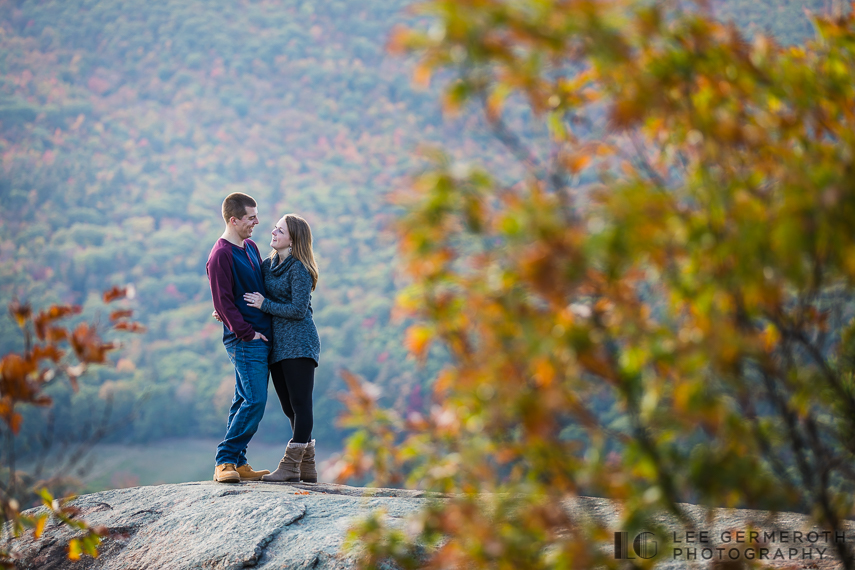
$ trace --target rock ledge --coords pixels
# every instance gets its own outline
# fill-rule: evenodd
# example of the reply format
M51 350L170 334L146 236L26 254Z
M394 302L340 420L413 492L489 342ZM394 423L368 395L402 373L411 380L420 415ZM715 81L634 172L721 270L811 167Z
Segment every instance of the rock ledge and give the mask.
M356 517L382 506L391 518L402 518L420 507L429 498L427 493L405 490L360 488L329 484L284 484L248 482L229 485L210 482L198 482L112 490L81 496L73 503L82 510L81 517L93 526L104 525L111 533L103 540L97 560L86 556L75 563L66 559L66 545L75 532L51 521L39 541L33 539L32 531L12 541L13 550L21 555L18 567L24 569L184 569L201 568L236 569L249 567L266 568L310 568L317 569L350 568L354 565L340 551L349 523Z
M21 556L16 566L22 569L72 569L123 570L277 568L349 569L355 565L340 549L350 524L355 518L382 507L393 522L400 522L428 502L445 496L416 491L378 488L362 488L331 484L243 483L227 485L210 481L112 490L78 497L74 502L88 524L105 526L109 531L100 548L100 556L72 562L66 558L67 544L75 532L52 520L39 540L34 540L32 530L11 542L12 550ZM662 544L663 552L656 568L675 570L698 564L705 567L716 561L701 558L705 549L715 552L739 545L717 539L723 533L751 529L788 532L818 530L806 515L735 509L707 509L693 505L682 505L696 529L709 531L712 543L697 544L698 558L677 557L672 545ZM770 557L760 561L763 567L840 568L832 544L792 544L788 541L773 542L759 546L769 547ZM607 528L618 528L621 509L608 499L577 497L564 502L571 517L595 517ZM676 532L681 526L670 516L662 514L657 523ZM795 560L790 553L794 546L813 548L813 556L805 560L797 549ZM855 542L855 522L846 520L846 543ZM772 558L772 554L780 549L786 558ZM611 551L613 545L604 543L602 549Z

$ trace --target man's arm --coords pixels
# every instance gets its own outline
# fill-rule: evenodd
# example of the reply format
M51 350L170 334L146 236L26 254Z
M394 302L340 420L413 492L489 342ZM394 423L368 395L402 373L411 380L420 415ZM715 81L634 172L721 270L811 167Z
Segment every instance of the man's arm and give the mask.
M246 322L235 304L233 291L234 287L233 262L229 253L223 249L214 252L208 262L207 270L211 288L213 304L217 313L228 328L235 333L237 337L245 341L253 340L256 334L253 328Z

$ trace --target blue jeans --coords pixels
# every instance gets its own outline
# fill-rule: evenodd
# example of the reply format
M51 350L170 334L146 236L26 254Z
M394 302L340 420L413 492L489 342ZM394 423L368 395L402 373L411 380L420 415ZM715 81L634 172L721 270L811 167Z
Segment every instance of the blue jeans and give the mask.
M270 349L269 344L260 339L244 342L230 332L224 335L223 341L229 358L235 368L235 392L229 412L226 434L223 441L217 446L216 465L231 463L238 467L247 463L246 450L249 441L256 432L263 415L267 400L268 384L268 357Z

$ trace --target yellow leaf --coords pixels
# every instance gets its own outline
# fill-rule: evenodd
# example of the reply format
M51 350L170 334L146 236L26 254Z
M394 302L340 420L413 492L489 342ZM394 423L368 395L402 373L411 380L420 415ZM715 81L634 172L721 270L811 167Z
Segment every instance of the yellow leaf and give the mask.
M413 325L407 329L404 344L416 357L421 358L425 356L426 349L429 345L432 336L431 329L422 325Z
M497 118L501 116L505 101L508 94L508 89L505 87L500 87L492 91L487 98L487 112L488 116Z
M781 337L780 333L776 327L769 323L762 334L762 338L765 350L768 352L772 352L776 347Z
M45 515L37 519L36 526L34 532L35 538L39 538L42 534L44 530L47 520L47 516Z
M71 560L79 560L81 556L81 549L79 541L76 539L70 539L68 546L68 558Z
M688 410L689 399L691 395L691 388L687 382L679 382L674 388L673 395L674 407L677 411L684 412Z

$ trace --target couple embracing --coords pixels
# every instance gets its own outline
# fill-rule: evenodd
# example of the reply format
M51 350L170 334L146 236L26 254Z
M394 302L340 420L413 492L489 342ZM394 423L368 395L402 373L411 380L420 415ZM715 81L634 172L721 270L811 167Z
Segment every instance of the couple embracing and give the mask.
M319 362L320 342L312 317L311 294L318 282L318 272L313 253L310 227L304 219L294 214L284 215L274 227L270 244L273 250L268 258L262 260L257 246L250 238L258 220L257 202L244 193L232 193L223 201L222 214L227 228L210 252L207 267L215 311L213 315L224 323L223 343L235 370L235 391L229 413L225 437L217 449L214 480L220 482L256 481L291 482L318 482L315 461L315 440L311 439L313 423L312 396L315 369ZM276 471L253 470L246 458L247 446L262 418L267 400L269 374L272 379L283 410L290 422L293 434Z

